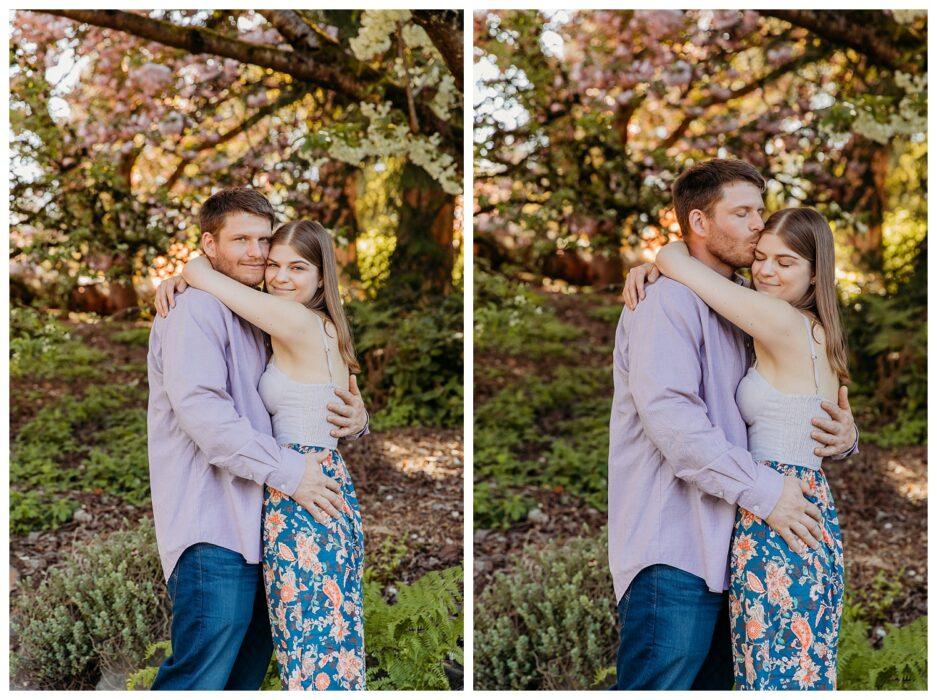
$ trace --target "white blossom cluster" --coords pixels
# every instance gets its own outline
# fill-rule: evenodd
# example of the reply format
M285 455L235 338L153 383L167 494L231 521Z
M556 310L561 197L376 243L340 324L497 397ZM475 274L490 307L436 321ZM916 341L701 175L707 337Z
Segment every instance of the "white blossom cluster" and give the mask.
M440 137L437 133L430 136L413 135L405 124L395 123L391 114L391 102L378 104L364 103L359 104L360 113L369 121L363 138L351 142L344 137L346 132L327 131L324 135L328 143L327 154L333 158L361 168L370 158L406 157L414 164L424 169L449 194L460 194L461 184L454 157L440 150Z
M391 35L396 31L398 22L406 22L410 17L410 10L365 10L362 15L360 32L349 43L353 53L360 60L369 60L386 51L391 45Z
M860 134L880 144L885 144L896 134L912 134L925 132L927 128L927 109L926 105L927 83L927 75L923 74L915 76L898 71L895 75L895 84L905 92L895 110L886 121L879 121L870 109L859 108L853 127Z
M900 24L910 24L920 17L926 17L927 11L925 10L892 10L892 15L896 22Z

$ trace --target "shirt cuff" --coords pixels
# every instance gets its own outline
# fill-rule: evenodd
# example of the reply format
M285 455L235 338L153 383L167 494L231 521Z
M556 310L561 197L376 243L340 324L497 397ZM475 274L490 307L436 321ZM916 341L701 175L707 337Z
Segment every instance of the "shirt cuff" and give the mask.
M783 475L776 471L762 464L756 463L756 475L754 485L740 495L738 505L749 511L762 520L766 520L779 501L783 487Z
M306 456L292 449L281 447L281 460L280 467L270 472L266 480L266 484L288 495L292 496L297 489L306 471Z
M364 427L357 433L353 435L348 436L342 439L347 441L351 441L356 440L370 433L369 426L370 416L366 409L366 422Z

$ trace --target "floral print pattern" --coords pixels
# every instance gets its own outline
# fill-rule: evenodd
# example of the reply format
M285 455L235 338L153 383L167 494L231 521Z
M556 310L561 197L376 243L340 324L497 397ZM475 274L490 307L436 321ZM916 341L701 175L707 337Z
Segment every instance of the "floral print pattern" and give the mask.
M329 449L330 455L322 464L324 473L338 482L345 502L340 518L332 518L328 526L318 523L307 510L278 490L265 486L263 522L264 552L264 578L275 652L282 684L287 690L361 690L365 688L365 669L362 580L363 564L363 529L357 499L347 467L338 451ZM286 446L303 454L326 449L292 444Z
M744 690L805 689L831 690L836 688L837 649L841 621L844 584L843 546L837 516L829 486L822 470L773 462L762 462L784 475L797 478L809 488L806 498L819 508L822 518L821 550L809 549L804 556L792 551L782 537L759 518L743 508L738 508L731 551L730 619L734 656L735 688Z

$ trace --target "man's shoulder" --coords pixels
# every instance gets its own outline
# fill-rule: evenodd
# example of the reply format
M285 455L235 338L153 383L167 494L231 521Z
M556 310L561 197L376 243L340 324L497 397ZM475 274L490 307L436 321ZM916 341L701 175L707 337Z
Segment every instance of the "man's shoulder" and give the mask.
M645 287L645 298L641 303L647 303L660 309L668 314L687 313L698 314L699 310L705 307L705 303L693 290L678 281L663 276L655 282Z
M215 297L205 291L189 287L183 292L175 296L175 307L170 311L169 318L172 317L173 312L180 311L188 315L196 317L212 317L223 318L231 314L230 310Z

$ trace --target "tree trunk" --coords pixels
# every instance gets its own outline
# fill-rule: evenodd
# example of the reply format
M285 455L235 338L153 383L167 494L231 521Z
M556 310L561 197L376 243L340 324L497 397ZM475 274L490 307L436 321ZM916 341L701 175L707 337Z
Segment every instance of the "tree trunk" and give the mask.
M396 246L390 260L390 278L387 284L390 289L405 296L448 292L451 288L454 257L452 251L455 198L443 191L439 184L420 167L408 162L404 165L401 181L403 195L398 220Z

